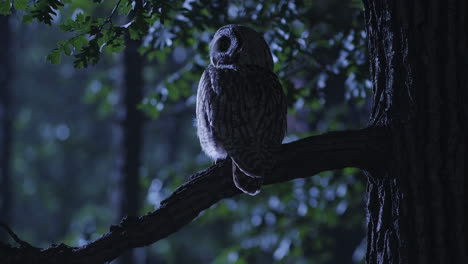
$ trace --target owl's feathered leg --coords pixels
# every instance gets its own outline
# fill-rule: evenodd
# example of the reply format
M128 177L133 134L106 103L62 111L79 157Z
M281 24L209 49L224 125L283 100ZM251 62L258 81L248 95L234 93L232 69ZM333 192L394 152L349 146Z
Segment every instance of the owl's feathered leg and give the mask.
M232 161L232 166L233 180L236 187L245 193L250 195L253 196L259 193L262 185L263 185L263 177L258 177L254 178L247 175L238 168L236 164Z

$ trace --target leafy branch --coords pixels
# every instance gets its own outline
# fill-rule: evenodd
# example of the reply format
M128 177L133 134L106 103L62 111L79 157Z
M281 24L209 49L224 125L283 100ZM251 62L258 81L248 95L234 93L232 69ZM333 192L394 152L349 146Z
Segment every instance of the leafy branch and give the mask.
M114 26L112 19L121 4L121 0L118 0L109 15L104 19L94 19L90 16L86 16L82 13L76 15L75 19L68 19L59 27L63 30L69 32L79 32L77 35L66 41L61 41L57 43L58 47L52 50L50 54L47 56L47 60L54 64L60 63L60 58L62 53L68 56L74 54L75 59L74 64L75 68L82 68L86 67L90 64L95 64L99 61L103 47L108 47L109 52L119 52L125 47L123 39L124 29L118 26ZM79 51L75 54L72 50Z
M128 34L131 39L140 39L148 33L149 25L157 19L164 20L167 16L166 12L174 6L168 4L167 1L158 1L154 2L155 6L151 6L149 1L145 7L142 1L136 1L134 6L131 1L127 1L124 7L121 7L121 0L118 0L110 13L105 19L101 18L93 18L82 13L78 14L74 19L67 19L60 27L63 31L79 33L77 35L68 40L58 42L58 47L51 51L47 58L52 64L58 64L62 53L68 56L75 55L74 66L77 68L84 68L91 64L92 65L96 64L99 60L104 49L110 52L115 53L122 51L125 47L124 35ZM132 20L124 25L114 25L112 19L118 10L126 16ZM157 13L157 17L152 15ZM34 14L31 15L36 18Z

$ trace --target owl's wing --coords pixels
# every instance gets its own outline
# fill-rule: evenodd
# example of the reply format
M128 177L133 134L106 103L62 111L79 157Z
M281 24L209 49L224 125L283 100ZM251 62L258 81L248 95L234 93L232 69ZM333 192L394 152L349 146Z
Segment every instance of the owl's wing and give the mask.
M217 134L217 141L222 141L231 135L229 127L231 127L236 118L236 113L232 113L233 109L231 106L236 103L232 101L236 99L232 97L235 93L231 86L235 85L237 77L238 77L235 71L215 68L213 65L209 65L202 75L198 88L197 99L197 117L202 120L204 126L213 131L213 134Z
M218 90L217 96L218 110L213 112L214 124L225 124L221 126L214 125L215 136L222 139L224 148L235 164L246 174L251 177L262 177L272 169L272 154L280 145L286 131L286 116L287 108L284 94L276 75L270 71L257 66L247 66L234 70L230 69L219 71L211 75L211 82Z
M215 160L225 158L227 154L222 146L220 141L214 138L214 129L215 121L213 118L213 112L217 109L218 101L219 101L218 96L213 88L210 71L210 66L204 72L200 80L197 92L196 117L197 121L197 134L200 141L200 144L204 152L210 157Z

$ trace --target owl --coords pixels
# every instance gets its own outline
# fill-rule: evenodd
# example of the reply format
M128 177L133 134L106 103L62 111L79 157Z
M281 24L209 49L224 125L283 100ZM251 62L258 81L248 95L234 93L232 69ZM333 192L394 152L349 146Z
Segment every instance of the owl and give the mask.
M233 180L237 188L247 194L254 195L258 193L265 177L271 175L275 157L280 147L286 132L286 122L287 106L285 96L277 77L273 72L273 59L269 48L262 35L250 28L239 25L227 25L218 30L210 44L210 64L203 73L198 87L196 104L197 134L203 151L211 158L215 160L228 158L232 160Z

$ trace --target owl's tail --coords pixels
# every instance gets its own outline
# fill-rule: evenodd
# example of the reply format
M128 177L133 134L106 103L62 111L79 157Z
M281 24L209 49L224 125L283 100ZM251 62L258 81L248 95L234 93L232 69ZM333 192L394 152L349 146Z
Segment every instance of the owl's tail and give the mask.
M263 183L263 177L253 177L249 176L246 174L240 169L239 168L233 160L232 165L233 179L235 186L243 192L252 196L258 194Z

